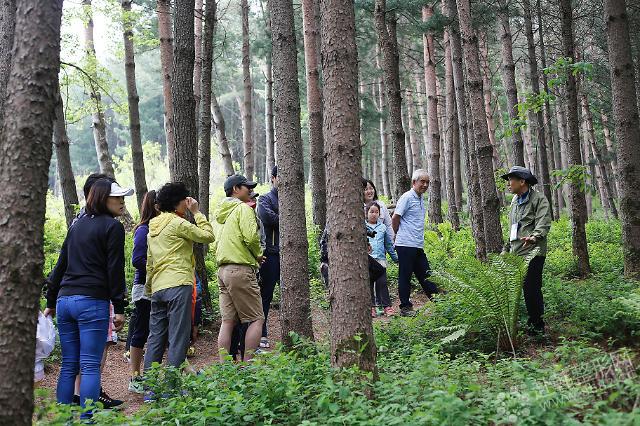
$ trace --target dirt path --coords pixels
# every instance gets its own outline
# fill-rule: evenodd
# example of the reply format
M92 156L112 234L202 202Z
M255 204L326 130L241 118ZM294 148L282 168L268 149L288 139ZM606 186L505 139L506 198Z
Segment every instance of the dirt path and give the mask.
M110 397L126 401L123 407L124 413L132 413L138 410L144 401L142 395L134 393L128 391L129 371L129 366L124 356L125 342L121 341L109 348L105 369L102 376L102 384L104 389ZM203 368L217 362L218 351L217 344L217 338L219 323L209 328L202 329L198 340L195 344L196 353L194 357L189 358L189 362L197 369ZM317 308L312 309L312 318L315 337L317 341L324 341L328 340L330 326L329 319L329 311ZM272 309L268 319L269 337L273 348L281 339L281 330L277 309ZM46 376L39 387L51 389L51 396L55 398L55 390L59 373L59 364L47 365ZM412 298L415 307L419 308L427 302L426 296L422 293L416 293ZM378 317L374 321L388 321L391 319L384 317ZM394 308L399 312L396 299Z

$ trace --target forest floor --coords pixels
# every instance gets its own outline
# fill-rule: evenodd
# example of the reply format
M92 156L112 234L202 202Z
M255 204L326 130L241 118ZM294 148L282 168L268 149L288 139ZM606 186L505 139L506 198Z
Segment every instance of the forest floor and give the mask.
M125 401L121 409L127 414L135 413L143 403L143 395L128 391L128 386L130 375L129 366L124 356L125 348L125 341L120 341L109 348L106 364L102 376L102 384L105 391L111 398ZM195 356L188 358L189 363L197 370L208 366L218 361L217 337L220 323L216 321L200 330L199 338L195 343ZM312 320L315 339L319 342L328 342L330 328L329 311L312 305ZM276 343L281 341L281 328L279 322L279 312L278 308L272 308L268 320L269 339L271 348L275 347ZM60 367L59 363L46 365L46 375L39 387L51 390L51 397L55 399L55 393ZM412 297L412 301L416 310L424 306L429 301L423 292L417 292ZM392 297L395 311L399 316L398 300ZM380 316L373 321L389 321L388 317Z

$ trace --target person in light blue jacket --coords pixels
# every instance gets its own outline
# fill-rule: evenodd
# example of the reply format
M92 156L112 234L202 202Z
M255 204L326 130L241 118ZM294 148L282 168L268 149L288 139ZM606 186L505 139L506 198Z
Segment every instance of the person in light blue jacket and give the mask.
M371 280L372 317L376 317L378 312L378 307L382 307L385 316L395 316L395 312L391 304L386 273L387 261L386 254L388 253L393 261L397 264L398 258L393 245L391 230L380 218L381 208L379 204L375 201L367 204L366 209L366 225L370 250L370 256L374 258L384 269L384 273L376 280ZM368 236L374 234L375 232L375 236Z

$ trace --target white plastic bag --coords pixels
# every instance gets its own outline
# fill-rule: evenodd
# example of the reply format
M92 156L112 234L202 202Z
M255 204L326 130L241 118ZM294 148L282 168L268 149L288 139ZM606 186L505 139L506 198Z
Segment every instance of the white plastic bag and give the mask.
M34 374L34 381L40 381L44 376L44 359L46 359L54 349L56 338L56 331L51 317L49 316L45 317L43 313L39 311L36 339L36 348Z

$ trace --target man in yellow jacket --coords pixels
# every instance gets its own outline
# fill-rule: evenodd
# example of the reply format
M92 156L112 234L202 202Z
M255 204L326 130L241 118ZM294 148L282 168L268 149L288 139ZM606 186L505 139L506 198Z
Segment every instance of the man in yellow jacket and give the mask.
M218 266L219 300L222 322L218 338L218 346L220 350L220 360L224 361L230 350L232 332L237 323L249 324L245 337L245 352L243 360L250 360L259 344L264 317L260 292L256 277L257 268L264 261L255 212L245 203L249 200L251 191L257 184L240 175L232 175L223 183L226 197L222 202L215 219L221 226L217 227L214 248Z
M189 196L184 184L177 182L166 184L158 191L156 201L161 214L149 222L145 293L151 297L150 332L144 362L145 372L149 369L153 362L160 362L168 342L168 364L179 368L185 360L191 332L192 295L195 269L193 250L193 243L213 243L214 233L211 225L203 214L199 212L197 201ZM196 225L183 218L188 210L193 214Z

